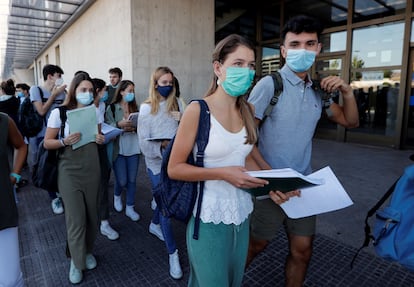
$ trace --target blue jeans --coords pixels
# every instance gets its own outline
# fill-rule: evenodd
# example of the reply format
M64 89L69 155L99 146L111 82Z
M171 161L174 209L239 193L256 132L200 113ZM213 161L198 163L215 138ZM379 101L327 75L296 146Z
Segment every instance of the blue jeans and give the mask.
M161 229L163 233L168 254L173 254L177 248L176 245L173 232L172 230L171 221L168 217L164 217L160 212L158 206L154 211L152 221L155 224L159 224L161 225ZM159 183L160 179L160 174L158 174L154 175L150 169L147 169L151 182L153 188Z
M115 177L114 194L119 197L125 187L127 191L126 196L126 206L135 206L136 180L138 171L139 161L139 156L137 153L136 155L128 156L118 155L113 165L113 168Z

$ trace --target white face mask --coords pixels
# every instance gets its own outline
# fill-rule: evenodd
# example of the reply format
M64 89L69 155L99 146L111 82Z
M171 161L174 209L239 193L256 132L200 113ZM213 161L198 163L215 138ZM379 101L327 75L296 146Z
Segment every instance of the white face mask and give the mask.
M55 84L56 86L60 86L63 85L64 81L62 77L61 77L57 79L56 78Z

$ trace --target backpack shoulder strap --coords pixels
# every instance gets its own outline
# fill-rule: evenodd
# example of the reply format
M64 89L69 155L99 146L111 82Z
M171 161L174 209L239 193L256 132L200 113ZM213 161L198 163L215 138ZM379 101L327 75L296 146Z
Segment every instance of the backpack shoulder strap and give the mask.
M115 119L115 105L116 104L112 103L111 102L110 107L113 117L114 121Z
M351 269L353 268L353 264L358 255L363 248L367 247L372 239L374 239L372 234L371 232L371 228L368 221L370 217L374 215L375 213L384 203L391 195L394 191L397 184L401 177L399 177L387 191L378 201L367 213L367 214L365 218L365 225L364 229L365 235L364 241L361 247L358 249L351 262Z
M210 124L210 112L207 103L202 99L196 100L200 106L200 111L198 127L196 139L197 149L196 159L195 162L196 166L203 167L204 165L204 152L209 140ZM199 195L197 203L196 215L195 219L194 228L193 238L197 240L199 233L200 217L204 186L204 181L199 181Z
M40 95L42 103L45 102L47 101L45 100L43 92L40 86L37 86L39 90Z
M265 110L264 112L264 116L262 120L263 122L266 118L266 117L270 115L274 107L277 103L279 99L280 95L283 90L283 81L279 72L276 72L269 75L272 77L274 85L274 94L269 104Z
M210 112L207 103L203 100L196 100L200 105L200 110L199 121L196 139L197 149L196 161L195 162L197 166L203 167L204 165L204 151L208 143L209 138L210 126Z
M61 138L64 138L64 131L65 125L67 118L67 113L66 115L67 108L64 106L60 106L59 109L61 122L60 133Z

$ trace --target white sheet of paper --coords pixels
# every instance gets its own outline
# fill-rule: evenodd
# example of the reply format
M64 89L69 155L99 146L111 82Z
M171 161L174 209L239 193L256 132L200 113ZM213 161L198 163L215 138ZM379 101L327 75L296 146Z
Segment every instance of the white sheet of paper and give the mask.
M80 141L72 145L72 149L74 150L82 146L95 141L96 134L98 133L98 129L96 113L96 108L93 104L85 107L67 111L67 116L69 124L70 133L79 132L81 133L81 137Z
M313 173L309 176L317 178L322 178L326 181L324 184L301 189L301 197L292 197L286 202L280 205L281 207L289 217L295 219L337 210L347 207L353 204L353 202L329 166L328 166Z

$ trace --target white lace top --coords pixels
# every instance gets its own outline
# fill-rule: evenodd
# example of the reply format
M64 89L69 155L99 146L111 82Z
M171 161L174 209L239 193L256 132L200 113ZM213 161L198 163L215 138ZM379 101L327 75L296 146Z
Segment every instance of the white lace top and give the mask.
M218 224L219 223L240 225L249 215L253 210L253 203L250 194L238 188L223 180L206 180L204 188L204 194L202 202L201 215L202 222ZM205 151L204 166L210 168L228 166L245 166L245 159L252 149L252 145L248 144L244 144L246 137L246 131L244 127L238 133L232 133L228 131L211 115L211 126L210 130L209 141ZM195 217L197 204L196 203L193 213Z

